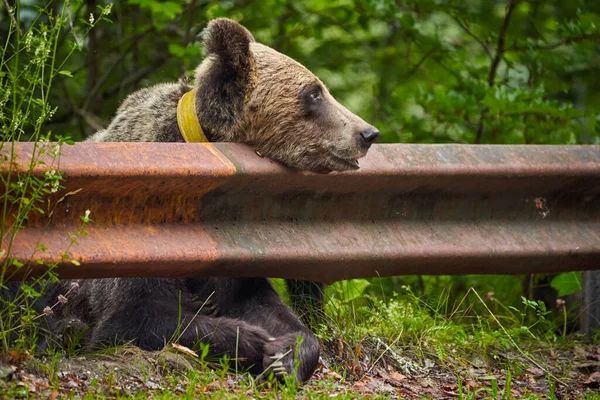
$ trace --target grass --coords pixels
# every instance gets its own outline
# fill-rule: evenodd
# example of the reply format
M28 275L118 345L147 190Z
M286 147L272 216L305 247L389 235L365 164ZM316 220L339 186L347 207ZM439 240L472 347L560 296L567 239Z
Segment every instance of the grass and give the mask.
M236 374L235 364L210 362L201 357L193 357L169 346L160 352L146 352L134 347L108 348L101 352L67 357L61 352L26 357L26 361L16 364L20 372L0 383L0 397L51 397L53 393L75 398L219 398L356 398L437 398L443 396L461 399L551 399L555 398L600 399L593 386L583 383L595 368L590 360L600 360L597 343L584 343L579 336L563 336L560 327L550 322L551 315L540 306L524 300L520 308L503 306L492 296L484 297L471 288L455 306L447 308L448 297L440 296L436 302L429 302L407 290L391 296L375 296L364 293L352 299L340 295L334 287L327 290L327 317L317 331L323 345L322 362L312 380L302 387L292 382L281 384L271 379L257 379L245 373ZM491 309L505 310L499 314Z
M9 296L0 296L0 350L4 355L16 346L19 351L33 350L37 334L37 323L41 316L34 313L32 304L42 295L46 283L57 280L56 269L58 262L49 265L41 260L40 254L47 250L43 243L36 243L36 247L29 258L44 267L42 276L31 278L27 265L13 256L12 252L15 239L25 224L36 219L50 218L56 205L75 192L66 194L60 199L55 195L62 187L62 175L59 166L62 145L72 143L68 138L53 136L51 132L43 132L44 123L50 120L57 110L50 102L50 92L58 75L71 76L71 72L64 69L65 64L74 51L81 50L85 37L98 21L105 20L110 10L110 6L99 7L99 17L75 32L69 4L54 4L50 0L37 9L38 13L25 23L20 20L21 2L4 2L9 22L5 36L0 46L0 162L6 171L0 175L0 240L2 244L0 251L0 289L5 290L7 282L17 273L29 281ZM76 232L65 232L70 241L61 252L62 259L78 265L79 261L71 258L69 250L79 237L87 234L84 227L91 221L89 211L80 217L82 224ZM17 162L16 143L24 140L33 142L32 152L28 159ZM65 40L71 44L66 54L59 56L57 48ZM43 164L48 169L41 177L34 174L35 168ZM28 165L22 168L5 168L13 165Z

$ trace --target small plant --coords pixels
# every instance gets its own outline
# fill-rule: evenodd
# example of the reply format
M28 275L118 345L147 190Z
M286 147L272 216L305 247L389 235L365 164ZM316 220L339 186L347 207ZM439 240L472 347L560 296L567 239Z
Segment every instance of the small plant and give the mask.
M36 251L30 258L46 268L42 275L31 277L28 266L11 255L15 239L28 219L49 217L52 213L53 206L62 200L55 197L62 188L62 175L59 166L62 145L73 143L68 137L57 136L43 130L46 123L51 120L57 109L51 102L50 94L57 78L67 79L73 74L64 68L69 57L84 46L84 38L99 21L106 20L111 10L111 5L99 7L97 15L92 14L80 24L73 21L71 3L45 2L43 7L38 8L36 16L24 23L21 17L22 3L17 1L7 9L10 21L6 38L0 49L0 139L0 180L0 237L2 244L0 252L0 332L1 352L5 354L12 348L31 351L37 343L38 323L44 314L34 308L35 301L41 297L47 284L57 281L56 267L59 263L47 264L35 255L47 250L43 243L36 243ZM86 225L92 221L88 210L81 218L81 225L76 232L65 232L70 238L69 244L62 254L62 258L78 265L78 260L71 259L69 250L79 237L86 235ZM25 139L34 143L27 160L17 160L16 143ZM7 284L17 271L20 276L28 278L28 282L21 285ZM59 58L58 46L65 41L71 44L68 52ZM34 173L41 168L47 171L42 175ZM28 167L18 169L17 165Z

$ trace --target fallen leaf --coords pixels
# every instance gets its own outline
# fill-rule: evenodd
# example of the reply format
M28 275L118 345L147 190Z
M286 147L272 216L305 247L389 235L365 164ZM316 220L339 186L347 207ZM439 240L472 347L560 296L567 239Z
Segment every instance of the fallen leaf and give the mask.
M330 371L323 374L326 375L333 377L333 378L338 380L342 380L344 378L341 375L334 371Z
M403 381L405 381L407 377L406 376L395 371L392 371L388 374L386 374L385 381L394 386L397 387L401 385Z
M541 369L536 367L531 367L525 370L526 373L533 376L534 377L541 377L545 376L545 372Z
M371 391L371 390L366 383L362 382L358 381L360 382L355 382L353 386L352 385L352 390L354 390L363 393L370 393Z
M360 344L358 342L355 347L357 357L360 359L362 359L363 358Z
M399 380L399 381L407 379L407 377L406 376L402 374L397 372L398 371L393 371L389 373L389 375L392 379Z
M458 385L456 384L447 384L443 386L443 389L447 391L453 391L457 389Z
M28 354L23 352L21 352L18 350L13 350L8 353L7 361L10 363L19 364L26 360L28 356Z
M470 380L466 380L463 385L467 388L470 389L475 389L479 387L480 385L475 382L476 381Z
M358 363L355 362L349 366L349 368L354 374L358 376L363 374L364 368Z
M344 344L342 340L338 338L336 341L337 347L337 354L338 358L342 359L343 357Z
M585 385L591 387L600 387L600 372L594 372L582 383Z

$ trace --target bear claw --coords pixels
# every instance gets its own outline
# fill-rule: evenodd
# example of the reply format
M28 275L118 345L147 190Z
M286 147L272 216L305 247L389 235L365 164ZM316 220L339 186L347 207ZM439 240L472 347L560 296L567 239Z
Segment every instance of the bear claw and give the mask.
M280 352L277 353L270 357L271 359L275 360L279 360L283 358L285 356Z
M268 368L273 372L276 377L280 380L284 379L287 374L287 371L285 366L282 360L284 356L284 354L280 352L277 353L271 356L270 355L268 359L275 360L272 364L270 364Z
M211 299L204 299L198 295L194 295L190 300L192 304L191 305L193 310L196 311L200 310L200 313L204 315L209 316L217 317L220 312L220 308L217 304L213 303Z

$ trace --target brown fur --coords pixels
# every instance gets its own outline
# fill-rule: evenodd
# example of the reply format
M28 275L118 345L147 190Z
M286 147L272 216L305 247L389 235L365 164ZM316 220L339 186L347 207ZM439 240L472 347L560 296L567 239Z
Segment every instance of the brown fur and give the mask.
M233 21L225 19L217 19L210 22L205 37L206 58L195 72L197 115L203 129L211 141L224 141L245 143L252 146L261 154L295 168L320 172L353 170L358 168L356 160L365 155L371 143L361 138L361 133L375 129L349 111L335 100L322 82L302 65L288 57L264 45L255 42L252 36L245 28ZM183 141L176 125L176 107L178 99L192 88L182 82L175 84L162 84L136 92L125 100L108 128L90 137L91 141Z
M252 146L260 153L295 168L323 172L358 169L357 158L364 156L378 132L334 100L321 81L300 64L268 47L255 42L251 34L238 23L224 18L210 21L205 36L206 59L195 72L197 115L203 129L211 141L225 141L245 143ZM58 313L59 318L79 319L89 326L88 346L95 347L100 344L130 341L145 349L159 349L175 335L180 310L183 326L191 325L178 340L186 346L193 347L200 341L211 344L211 354L237 354L245 360L241 363L259 374L268 368L294 374L294 358L301 360L296 379L303 381L309 378L316 367L319 356L318 341L281 300L266 278L117 279L79 280L81 289L67 307ZM177 101L192 87L182 82L143 89L129 96L122 104L108 127L92 136L91 141L183 141L176 122ZM315 285L292 282L291 287L314 297ZM209 296L213 304L199 314L194 315ZM272 365L277 354L286 354L280 364ZM294 350L297 336L303 338L299 351Z

